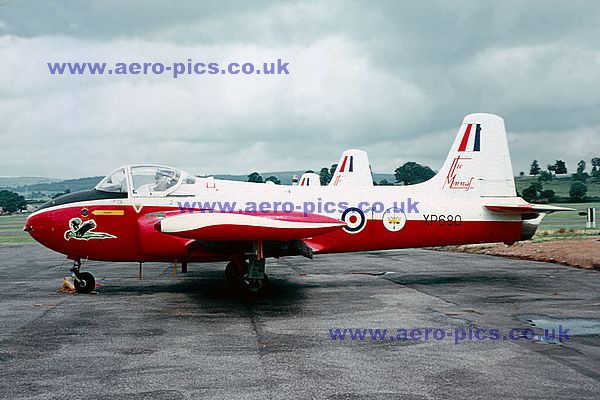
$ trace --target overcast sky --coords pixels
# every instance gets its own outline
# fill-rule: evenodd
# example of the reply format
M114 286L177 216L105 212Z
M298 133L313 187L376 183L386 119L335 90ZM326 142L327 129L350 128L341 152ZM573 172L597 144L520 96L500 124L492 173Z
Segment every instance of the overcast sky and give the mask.
M465 115L475 112L491 112L505 118L514 172L527 171L533 157L543 166L560 157L574 171L577 160L600 156L600 1L387 1L252 2L144 1L0 1L0 176L42 176L63 178L103 175L122 164L155 163L171 165L196 173L244 173L262 171L314 169L337 162L343 149L358 148L368 151L374 172L389 172L411 160L439 169ZM171 75L50 75L46 62L140 62L186 62L189 57L195 62L250 62L260 64L281 59L289 63L289 75L184 75L174 80Z

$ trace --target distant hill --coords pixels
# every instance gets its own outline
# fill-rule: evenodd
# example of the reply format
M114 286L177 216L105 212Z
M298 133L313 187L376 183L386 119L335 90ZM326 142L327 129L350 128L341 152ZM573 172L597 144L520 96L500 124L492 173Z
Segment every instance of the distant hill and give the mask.
M5 188L13 188L21 186L37 184L44 183L48 183L57 182L61 179L56 179L41 177L0 177L0 188L4 189Z
M73 179L57 181L59 180L51 181L51 182L20 185L20 186L9 188L18 193L45 192L52 193L66 192L64 191L69 190L72 192L93 189L100 181L104 177L88 177L86 178Z
M390 183L395 183L396 181L395 176L394 174L378 173L373 173L373 180L378 183L382 180L385 179Z

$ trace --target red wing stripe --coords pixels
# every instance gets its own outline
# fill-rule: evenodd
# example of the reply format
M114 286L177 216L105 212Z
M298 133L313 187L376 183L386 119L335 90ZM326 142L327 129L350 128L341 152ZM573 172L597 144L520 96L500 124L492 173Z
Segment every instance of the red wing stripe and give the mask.
M458 151L461 152L465 151L468 141L472 124L468 124L463 137L460 145Z

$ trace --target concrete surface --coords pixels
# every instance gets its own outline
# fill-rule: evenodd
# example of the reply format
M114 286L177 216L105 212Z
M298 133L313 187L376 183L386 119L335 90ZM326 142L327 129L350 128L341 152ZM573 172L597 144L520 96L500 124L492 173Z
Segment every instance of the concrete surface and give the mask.
M535 341L469 341L437 340L331 341L328 328L386 328L395 333L397 328L440 328L449 331L470 326L500 329L504 334L512 327L527 328L526 315L600 319L600 272L575 269L558 265L473 255L416 250L321 256L312 261L301 258L269 260L267 270L271 278L271 292L253 301L227 287L223 279L223 264L191 264L189 274L172 277L171 265L145 264L143 280L138 279L137 264L90 263L88 268L102 285L96 295L57 294L70 265L64 257L36 245L0 246L0 397L10 399L85 398L143 399L152 398L383 398L597 398L600 391L600 335L574 336L560 344L546 344Z

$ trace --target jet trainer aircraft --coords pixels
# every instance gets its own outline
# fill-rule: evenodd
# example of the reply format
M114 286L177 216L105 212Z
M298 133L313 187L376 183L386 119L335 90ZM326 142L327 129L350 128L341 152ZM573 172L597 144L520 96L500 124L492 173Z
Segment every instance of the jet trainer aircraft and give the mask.
M366 153L356 150L344 152L331 185L282 186L199 178L173 168L153 165L137 165L118 168L106 177L92 190L67 194L45 204L29 217L24 228L39 243L72 259L75 285L78 292L89 292L95 288L95 280L92 274L80 270L82 259L118 262L194 262L227 261L225 277L256 293L266 286L265 259L273 257L320 254L493 242L511 243L532 238L545 213L570 209L545 205L533 205L517 197L503 119L491 114L472 114L465 118L446 160L438 174L426 182L409 186L373 186Z

